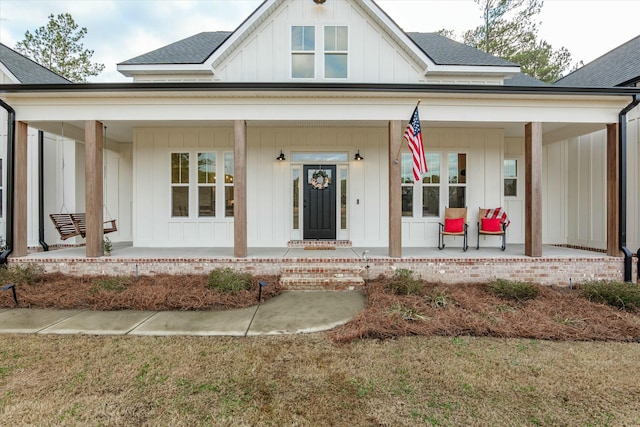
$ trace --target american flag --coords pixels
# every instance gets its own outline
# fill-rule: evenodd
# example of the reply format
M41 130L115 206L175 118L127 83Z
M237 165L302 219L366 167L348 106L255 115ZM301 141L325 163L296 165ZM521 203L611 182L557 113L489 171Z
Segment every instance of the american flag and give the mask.
M419 115L417 105L404 133L404 138L407 139L409 148L413 156L413 170L414 182L420 181L424 173L428 172L424 150Z

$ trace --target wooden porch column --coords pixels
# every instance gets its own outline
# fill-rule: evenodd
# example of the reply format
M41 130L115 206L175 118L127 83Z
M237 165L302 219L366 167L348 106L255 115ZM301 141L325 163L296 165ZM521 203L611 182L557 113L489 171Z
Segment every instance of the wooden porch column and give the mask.
M607 221L607 255L612 256L621 256L621 252L619 246L619 199L619 170L618 123L607 124L607 152L606 156L607 172L607 185L606 189L607 205L607 210L606 215Z
M234 191L234 257L243 258L247 256L247 179L246 152L247 148L246 133L246 122L242 120L236 120L234 123Z
M532 257L538 257L542 256L542 194L541 190L542 162L542 128L541 123L536 122L525 124L525 255Z
M401 181L401 162L399 157L402 141L402 136L401 121L395 120L389 122L388 128L389 130L389 226L389 257L402 257L402 204Z
M15 148L14 156L15 161L14 172L14 220L12 256L21 257L27 255L27 181L28 125L26 122L16 121Z
M99 257L103 256L103 125L100 121L90 120L85 122L85 176L86 186L85 191L86 225L86 257Z

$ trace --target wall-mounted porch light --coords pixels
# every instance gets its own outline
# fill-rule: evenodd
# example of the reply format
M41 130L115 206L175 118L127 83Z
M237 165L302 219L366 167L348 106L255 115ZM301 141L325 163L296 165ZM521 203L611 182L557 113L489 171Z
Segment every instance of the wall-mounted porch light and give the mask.
M355 155L354 159L355 161L359 161L364 160L364 157L361 156L359 152L359 150L358 150Z
M286 160L285 156L282 151L282 149L279 155L276 159L276 160L280 161L284 161Z

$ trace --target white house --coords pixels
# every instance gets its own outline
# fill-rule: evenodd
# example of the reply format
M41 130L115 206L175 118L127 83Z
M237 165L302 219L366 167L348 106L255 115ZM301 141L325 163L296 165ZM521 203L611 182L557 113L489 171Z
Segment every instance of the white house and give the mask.
M476 244L475 226L479 208L504 207L511 221L507 234L507 244L524 244L524 256L541 256L543 244L584 246L618 256L625 243L626 223L619 227L618 147L628 136L619 132L620 113L638 97L639 88L548 85L522 75L519 66L435 34L405 33L371 0L267 0L233 32L204 32L117 64L120 72L134 79L132 83L88 84L0 84L0 98L15 111L17 151L27 145L26 128L40 129L78 142L69 154L76 167L70 175L58 166L55 202L45 195L49 214L62 207L60 191L72 181L77 209L87 210L86 256L102 255L102 219L118 218L118 233L109 236L139 247L232 247L236 257L246 257L248 247L284 247L296 240L340 240L360 247L387 248L391 257L402 257L402 248L435 247L446 207L468 207L470 245ZM412 182L411 153L402 137L407 123L418 101L429 171L420 182ZM16 190L12 256L23 255L32 241L25 221L33 210L20 190ZM499 246L499 239L481 236L483 246ZM17 174L15 186L22 189L31 180ZM59 243L51 224L47 223L48 240ZM601 143L590 144L591 133L598 132ZM16 155L17 171L29 163ZM635 234L638 203L631 227ZM447 244L462 246L458 237Z

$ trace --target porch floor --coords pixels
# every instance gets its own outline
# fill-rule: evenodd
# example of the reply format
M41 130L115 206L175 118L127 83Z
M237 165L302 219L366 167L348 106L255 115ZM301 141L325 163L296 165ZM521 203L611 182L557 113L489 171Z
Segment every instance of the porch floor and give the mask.
M210 259L233 258L233 248L208 247L192 248L169 248L133 247L130 242L115 242L113 246L111 258L128 259ZM323 258L362 259L365 251L368 259L390 258L387 248L366 248L362 247L340 248L333 250L306 250L302 248L248 248L248 259L296 258ZM478 250L471 246L465 253L460 247L448 246L441 250L436 247L407 247L402 249L402 258L454 259L521 258L525 257L523 244L509 244L504 252L498 247L482 247ZM546 245L543 247L542 258L603 258L607 255L600 252ZM30 259L72 258L76 259L85 257L85 247L75 247L51 250L47 252L34 252L19 259L23 260Z
M328 280L343 280L347 274L341 268L367 281L376 277L393 275L396 269L409 269L424 279L439 283L468 283L485 282L497 278L508 278L544 284L567 285L586 280L622 280L624 271L623 257L611 257L601 252L554 246L543 246L542 257L529 257L524 255L524 245L510 244L504 252L498 247L471 247L465 252L458 246L449 246L440 251L437 247L403 248L401 258L388 257L388 248L340 247L333 250L324 249L306 250L302 247L248 248L248 257L235 259L232 248L166 248L133 247L131 243L114 243L111 256L86 258L84 247L65 248L44 252L34 252L24 257L8 259L10 264L39 263L49 272L59 272L75 275L98 274L173 274L206 273L216 268L234 268L259 274L279 276L288 271L319 274Z

